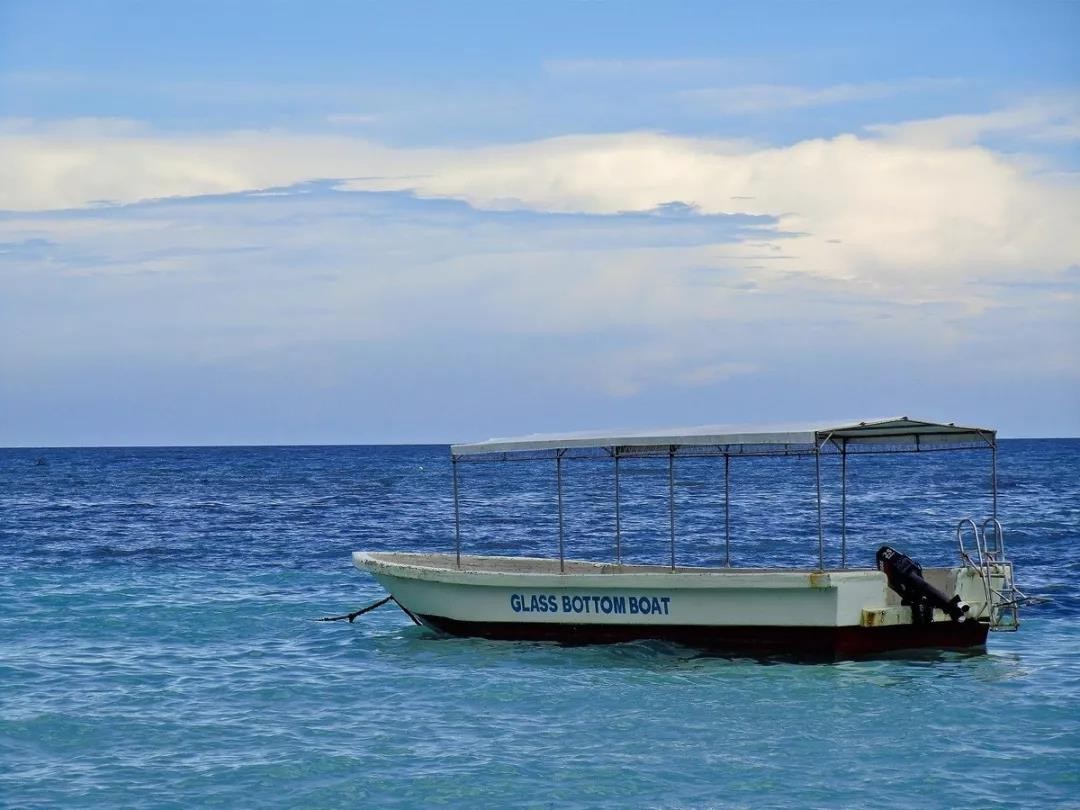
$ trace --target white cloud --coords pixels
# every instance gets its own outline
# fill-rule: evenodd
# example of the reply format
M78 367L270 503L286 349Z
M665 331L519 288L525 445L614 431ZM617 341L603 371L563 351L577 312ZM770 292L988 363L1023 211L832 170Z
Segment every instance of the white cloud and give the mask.
M0 208L28 210L80 206L101 199L129 202L147 198L226 193L279 186L319 177L352 177L348 188L387 191L411 189L421 196L464 200L479 209L606 213L649 210L676 200L708 213L740 211L778 216L781 235L767 235L766 247L749 242L698 249L694 261L707 266L750 268L781 264L786 272L843 281L869 296L890 295L917 302L949 302L972 312L993 305L990 296L967 289L973 282L1000 277L1052 278L1080 260L1080 185L1074 177L1050 177L1019 160L970 143L973 133L1006 127L1034 133L1063 126L1064 107L1028 106L957 124L954 118L875 130L873 137L846 135L776 147L648 133L566 137L516 144L467 149L394 149L360 139L269 131L185 137L148 133L130 122L83 122L49 127L11 126L0 137ZM597 288L583 298L585 308L612 287L600 276ZM917 136L934 127L954 134L944 139ZM692 296L671 304L693 309L698 305Z
M1080 98L1073 96L1059 96L1033 99L1016 106L981 114L953 115L886 125L874 125L866 127L868 131L893 141L932 148L973 145L988 135L1010 134L1034 141L1053 142L1066 142L1080 140Z
M935 92L944 89L954 89L963 83L952 79L915 79L896 82L880 82L850 83L818 87L772 84L764 84L703 88L681 91L678 96L690 106L730 115L763 113L781 110L807 108L878 99L914 92Z
M694 204L707 212L738 210L780 216L780 228L800 234L782 242L792 270L890 289L902 287L929 300L942 300L942 290L966 279L1010 272L1053 274L1080 259L1080 234L1073 224L1080 216L1080 183L1052 181L1028 171L1018 162L980 147L928 147L883 139L849 136L801 142L788 147L743 150L712 142L644 134L628 136L562 139L461 155L458 160L411 183L421 194L462 198L479 207L502 206L507 199L529 209L603 212L648 209L674 199ZM762 252L744 245L743 256Z
M404 422L427 425L426 439L474 433L582 426L649 424L658 412L686 424L791 417L792 409L827 416L841 390L846 410L958 412L951 390L995 392L962 401L973 421L996 422L997 392L1017 400L1067 396L1080 378L1075 352L1077 291L1075 270L1058 273L1076 245L1067 227L1046 245L1032 245L1076 212L1075 185L1057 188L1067 197L1046 197L1043 179L986 150L971 147L934 149L850 136L769 149L641 134L553 141L446 153L383 150L379 166L426 171L407 180L357 181L357 185L418 186L425 195L471 197L480 205L516 198L523 212L484 211L453 200L424 200L405 193L329 193L327 185L63 212L4 214L0 224L0 373L14 425L32 424L46 390L81 423L89 400L105 414L118 413L115 390L164 430L187 424L187 410L209 407L224 437L266 441L289 425L291 440L357 440L311 433L311 424L365 422L376 437L401 436ZM200 149L175 140L156 144L207 172L228 156L244 185L259 185L284 168L305 177L324 157L307 139L250 133ZM376 169L371 144L334 138L324 141L350 169ZM154 165L156 138L142 134L102 137L129 144L130 166ZM780 213L787 235L775 225L708 215L735 205ZM652 208L675 200L656 215L577 216L528 211ZM97 192L153 188L161 171L125 174Z
M761 59L731 57L727 58L616 59L559 59L545 61L543 66L546 73L560 78L583 79L619 79L680 78L707 76L720 77L761 67L767 60Z

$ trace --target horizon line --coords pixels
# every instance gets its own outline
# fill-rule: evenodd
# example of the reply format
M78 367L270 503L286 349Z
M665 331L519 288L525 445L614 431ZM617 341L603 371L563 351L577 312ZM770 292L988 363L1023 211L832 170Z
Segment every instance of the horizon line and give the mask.
M61 445L0 445L0 450L44 450L111 449L229 449L274 448L371 447L449 447L455 443L451 441L388 441L386 442L346 442L328 443L322 442L300 443L250 443L222 444L207 443L181 444L83 444ZM998 436L998 441L1047 441L1080 440L1080 436Z

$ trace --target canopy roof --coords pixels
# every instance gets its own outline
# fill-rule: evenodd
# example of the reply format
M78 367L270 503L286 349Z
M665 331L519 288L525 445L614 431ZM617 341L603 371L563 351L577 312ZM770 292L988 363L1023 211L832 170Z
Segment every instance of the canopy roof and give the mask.
M733 446L759 446L767 453L771 446L779 452L800 448L813 449L828 443L837 446L872 444L911 445L908 449L915 451L930 446L952 446L971 443L993 446L997 432L993 429L959 426L953 423L939 423L902 417L885 419L858 421L839 421L822 425L714 426L666 430L618 432L585 432L561 434L539 434L510 438L495 438L480 442L451 445L451 454L456 457L460 456L593 448L633 452L662 451L666 453L673 448L727 448Z

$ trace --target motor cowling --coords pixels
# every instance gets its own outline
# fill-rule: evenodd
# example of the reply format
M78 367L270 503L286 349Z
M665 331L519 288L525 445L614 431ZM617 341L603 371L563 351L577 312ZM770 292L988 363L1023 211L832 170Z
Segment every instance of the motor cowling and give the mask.
M901 597L901 604L911 606L913 622L917 624L928 624L932 621L934 608L942 609L953 621L964 622L970 606L960 600L959 594L950 598L923 578L921 565L911 558L885 544L876 553L877 566L886 576L890 588Z

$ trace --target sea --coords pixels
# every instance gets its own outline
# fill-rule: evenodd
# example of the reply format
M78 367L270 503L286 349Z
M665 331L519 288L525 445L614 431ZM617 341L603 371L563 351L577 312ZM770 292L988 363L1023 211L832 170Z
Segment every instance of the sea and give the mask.
M992 633L985 652L923 652L836 663L724 657L657 642L583 647L446 638L417 627L391 603L348 623L315 621L358 609L386 595L373 579L350 564L353 550L450 550L455 542L451 468L446 446L0 449L0 806L5 808L380 807L1080 807L1080 440L1001 440L997 457L997 510L1020 588L1027 594L1019 631ZM827 564L872 565L876 549L886 542L928 566L956 561L956 521L993 515L991 454L964 451L850 458L848 466L846 545L841 551L839 468L833 458L823 463L823 528ZM818 544L814 464L806 458L733 459L729 471L730 548L725 549L723 463L679 459L675 469L676 552L679 563L752 565L816 565ZM461 548L476 553L557 554L558 532L554 463L461 464ZM670 552L667 462L641 458L620 465L620 552L625 560L667 562ZM566 555L602 561L616 555L610 464L584 459L563 464Z

